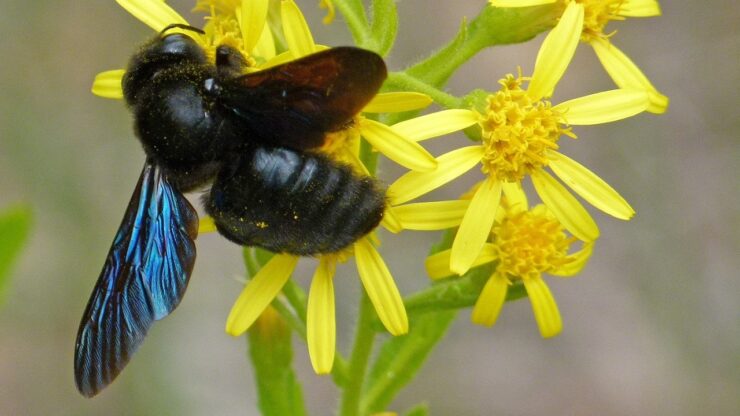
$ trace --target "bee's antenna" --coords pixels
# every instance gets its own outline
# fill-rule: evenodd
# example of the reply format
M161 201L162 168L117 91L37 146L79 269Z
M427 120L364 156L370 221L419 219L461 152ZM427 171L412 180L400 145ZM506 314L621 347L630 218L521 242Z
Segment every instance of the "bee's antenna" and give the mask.
M164 35L166 32L174 28L177 28L191 31L204 35L205 33L204 31L198 28L186 24L176 23L172 23L174 24L170 24L160 31L160 36Z

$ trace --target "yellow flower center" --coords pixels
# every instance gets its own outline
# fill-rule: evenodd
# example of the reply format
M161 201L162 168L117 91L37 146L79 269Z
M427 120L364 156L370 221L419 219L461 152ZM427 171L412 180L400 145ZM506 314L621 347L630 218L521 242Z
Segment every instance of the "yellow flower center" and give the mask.
M608 22L612 20L624 20L624 17L618 15L619 11L625 0L574 0L584 5L584 19L583 30L581 36L581 41L588 42L596 38L607 38L612 34L605 34L604 29Z
M479 125L482 130L482 146L484 146L484 155L481 161L483 172L498 180L513 182L519 181L532 172L544 167L548 161L545 154L548 149L558 149L557 141L562 134L572 135L569 128L563 128L561 124L562 114L552 109L551 102L544 100L533 101L521 86L526 79L520 75L516 78L510 73L498 83L502 85L501 90L487 97L487 105L484 113L479 115Z
M559 268L570 261L567 256L570 245L576 241L576 237L569 237L565 234L563 226L557 220L542 204L528 211L509 212L502 222L494 224L492 231L493 241L499 263L496 271L510 278L537 278L544 272Z
M244 43L240 25L237 15L237 10L241 3L239 0L199 0L194 10L208 13L211 15L205 17L206 23L203 28L205 32L206 43L205 50L206 54L211 61L215 60L215 51L218 46L224 45L232 47L236 49L244 56L247 61L247 67L255 67L257 63L255 57L244 49Z

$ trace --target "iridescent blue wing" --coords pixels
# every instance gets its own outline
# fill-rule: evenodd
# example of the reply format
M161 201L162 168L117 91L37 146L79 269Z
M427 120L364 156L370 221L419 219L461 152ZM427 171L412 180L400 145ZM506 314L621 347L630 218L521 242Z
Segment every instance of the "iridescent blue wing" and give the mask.
M74 366L77 388L85 396L92 397L115 379L143 340L153 322L166 316L175 309L184 294L196 257L194 241L197 235L198 218L194 209L181 193L172 187L157 167L147 161L81 321L77 337Z

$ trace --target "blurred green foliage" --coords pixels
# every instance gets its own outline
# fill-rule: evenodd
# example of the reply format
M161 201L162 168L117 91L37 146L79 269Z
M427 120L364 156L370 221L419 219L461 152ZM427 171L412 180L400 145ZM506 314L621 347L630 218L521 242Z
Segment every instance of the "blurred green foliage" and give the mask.
M23 205L17 205L0 212L0 304L2 304L14 262L18 257L28 237L31 226L31 222L32 216L30 207Z

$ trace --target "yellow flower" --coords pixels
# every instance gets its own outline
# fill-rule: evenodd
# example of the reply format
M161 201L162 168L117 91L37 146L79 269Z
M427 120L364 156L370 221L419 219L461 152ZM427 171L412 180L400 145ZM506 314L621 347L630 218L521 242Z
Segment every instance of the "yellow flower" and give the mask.
M193 37L204 49L207 55L213 58L217 46L225 44L237 48L249 62L248 71L254 71L272 66L284 61L285 56L276 56L275 46L271 31L267 25L268 0L202 0L197 2L195 10L210 12L204 27L205 36L188 30L187 35ZM186 20L162 0L116 0L120 5L135 17L158 32L174 23L190 25ZM105 98L122 99L123 95L121 83L125 70L117 69L101 72L95 78L92 88L94 94ZM183 31L176 28L170 32Z
M487 281L473 309L472 320L478 324L490 326L494 324L504 303L509 285L518 280L522 281L528 294L540 332L543 337L553 337L562 330L562 320L553 296L542 277L543 272L562 277L573 276L582 270L592 252L593 242L584 242L580 250L569 254L570 248L578 239L567 236L562 225L543 204L530 209L523 191L517 186L510 186L507 191L492 227L486 243L474 262L475 266L496 262L495 270ZM451 249L431 255L426 262L427 271L432 279L440 279L454 274L449 268Z
M667 109L670 100L658 91L629 57L611 43L610 39L615 32L607 33L603 30L610 20L623 20L629 17L652 17L661 15L660 6L656 0L488 0L494 7L525 7L556 3L564 5L576 2L584 6L584 16L580 40L591 45L605 69L614 81L620 88L641 89L648 91L650 98L650 104L647 111L658 114L664 113Z
M483 247L494 220L502 192L521 183L526 176L531 177L536 191L547 207L572 234L583 241L594 241L599 235L598 227L585 209L571 193L544 169L548 166L575 192L597 208L617 218L628 220L635 212L614 189L588 169L558 152L557 142L562 134L575 138L568 125L585 125L605 123L629 117L645 110L650 102L646 91L622 89L603 92L564 102L554 106L545 98L550 96L573 56L581 31L584 7L578 3L570 3L560 22L545 39L537 58L532 78L509 75L500 81L501 90L487 97L487 106L482 113L472 110L457 110L477 117L482 133L482 143L455 150L437 158L439 168L432 172L408 172L389 187L390 203L395 206L420 196L456 178L480 163L485 178L472 197L452 246L450 267L455 273L463 274L470 268ZM529 83L527 90L521 87L527 79Z
M335 306L333 280L337 263L346 261L354 255L359 276L368 295L381 321L389 332L394 335L402 335L408 331L408 321L400 294L385 263L367 236L357 241L350 247L338 253L319 256L319 264L314 274L309 294L307 316L307 338L309 353L314 370L321 375L331 371L334 359L336 334L335 321ZM248 329L278 294L293 272L298 261L299 257L287 254L276 254L251 280L237 299L227 319L226 330L231 335L238 336Z

